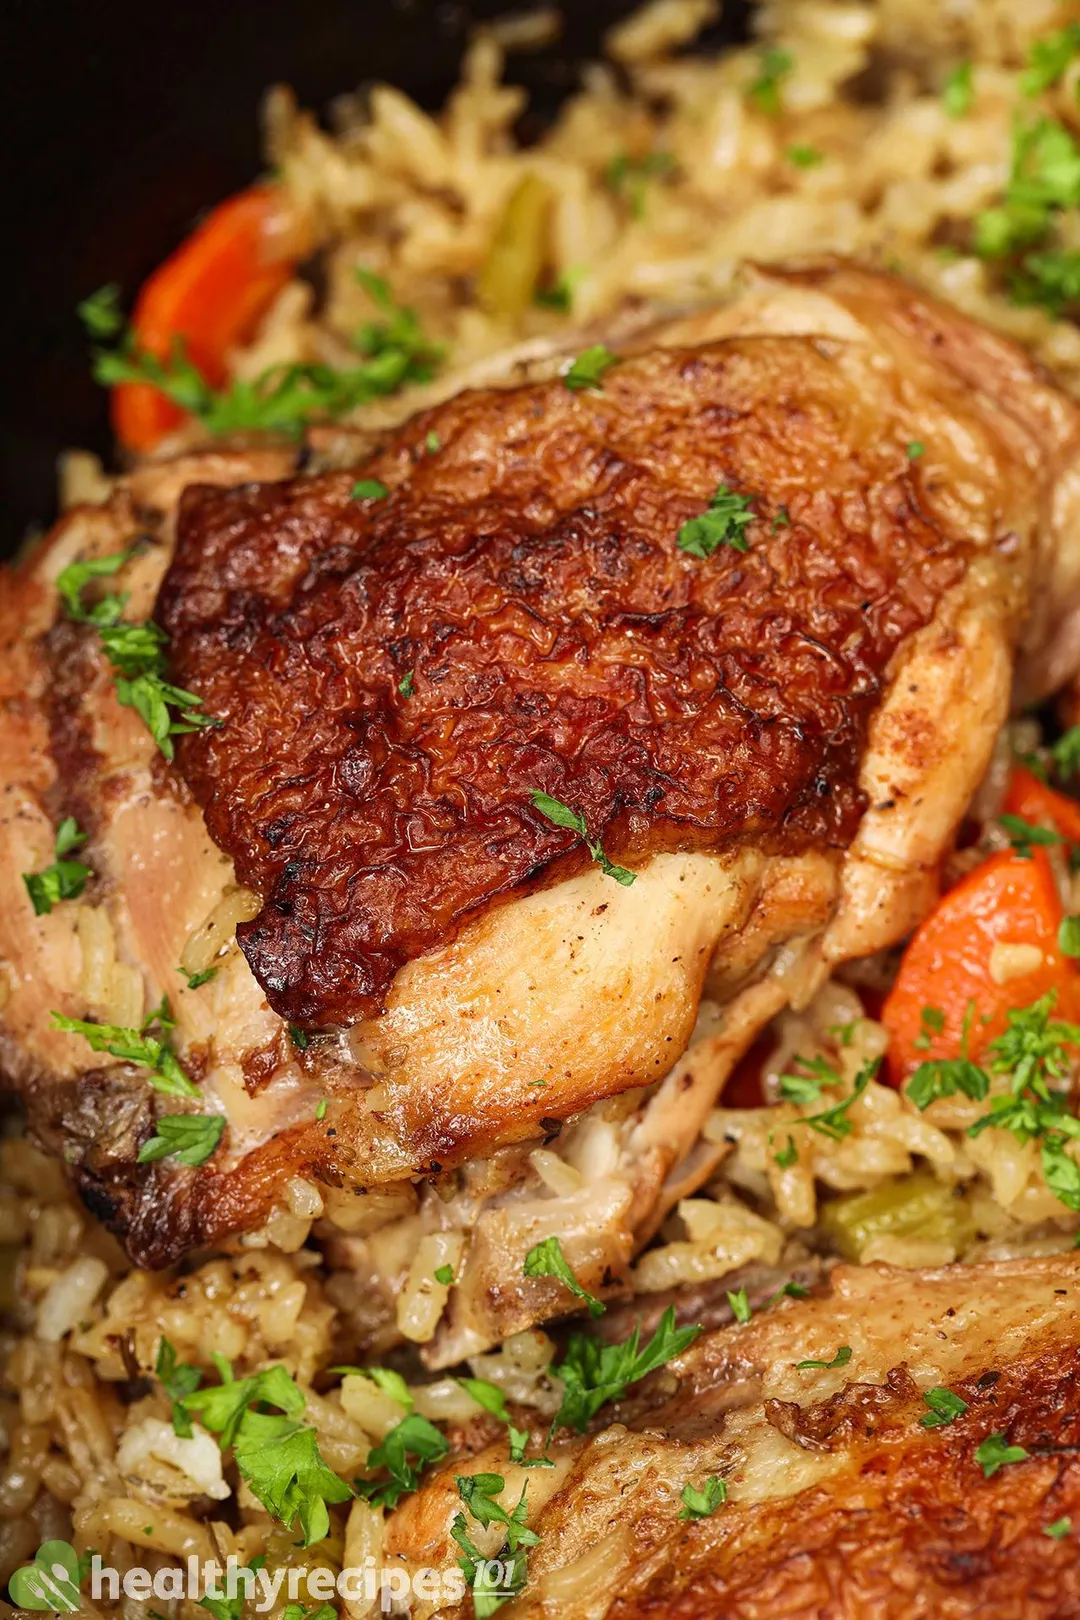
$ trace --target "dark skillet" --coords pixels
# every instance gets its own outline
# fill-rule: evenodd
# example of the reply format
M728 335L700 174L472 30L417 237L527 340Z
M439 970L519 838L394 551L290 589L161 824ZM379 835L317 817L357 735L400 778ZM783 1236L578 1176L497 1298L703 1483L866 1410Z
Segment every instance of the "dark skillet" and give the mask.
M6 81L0 116L9 124L0 141L8 172L5 182L6 254L16 287L4 305L5 387L0 392L0 481L3 485L0 548L9 554L29 527L53 518L56 455L66 446L81 445L109 453L105 399L88 374L85 340L73 313L78 299L106 281L119 281L129 301L144 276L177 244L202 209L251 180L260 167L257 109L264 87L281 79L294 85L303 104L321 109L333 96L374 78L398 84L428 107L437 107L454 82L468 26L475 20L523 8L522 0L476 0L471 5L425 0L187 0L161 6L142 0L61 0L60 6L12 0L5 14ZM563 39L545 52L514 57L511 76L530 90L531 104L520 134L527 140L576 82L580 65L596 53L602 30L633 7L624 0L565 0ZM735 37L745 23L745 5L736 4L711 42Z

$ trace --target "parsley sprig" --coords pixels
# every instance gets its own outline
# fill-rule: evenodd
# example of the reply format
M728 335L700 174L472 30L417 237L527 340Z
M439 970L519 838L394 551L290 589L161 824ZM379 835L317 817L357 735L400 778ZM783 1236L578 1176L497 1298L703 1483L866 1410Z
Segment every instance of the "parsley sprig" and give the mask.
M473 1594L474 1613L478 1620L486 1620L504 1603L523 1590L527 1582L527 1550L538 1543L540 1536L526 1524L526 1484L514 1509L509 1514L495 1498L506 1488L502 1475L481 1473L469 1476L454 1476L460 1498L470 1515L485 1528L494 1523L504 1524L506 1532L498 1563L510 1565L509 1578L504 1577L496 1588L483 1581L489 1565L472 1541L464 1514L457 1514L451 1524L451 1535L464 1554L458 1563Z
M158 1116L155 1125L155 1133L140 1148L136 1161L141 1164L172 1157L180 1164L191 1167L202 1165L213 1153L219 1144L227 1122L224 1115L182 1114Z
M457 1381L480 1406L507 1426L511 1461L523 1467L553 1467L553 1462L546 1456L526 1460L525 1451L529 1437L528 1431L516 1428L508 1408L505 1394L499 1386L486 1379L471 1377L459 1377Z
M365 359L357 366L338 369L319 363L298 363L273 366L254 379L235 378L225 389L215 390L190 358L182 338L177 338L165 360L142 348L120 309L118 288L107 286L83 302L79 311L89 334L99 345L93 352L93 376L107 387L131 382L151 384L215 436L247 431L269 431L296 438L310 421L337 419L371 400L391 394L407 383L429 381L443 351L425 338L414 312L395 303L384 280L363 269L356 274L387 319L364 323L353 342Z
M958 1093L982 1102L990 1093L992 1076L1009 1076L1009 1090L991 1099L988 1111L968 1126L968 1136L976 1137L990 1127L1010 1130L1020 1143L1039 1141L1043 1174L1049 1188L1067 1208L1080 1211L1080 1165L1068 1150L1069 1141L1080 1141L1080 1121L1068 1108L1068 1092L1052 1084L1070 1077L1072 1062L1068 1049L1080 1050L1080 1025L1052 1018L1056 992L1052 990L1027 1007L1008 1011L1008 1028L989 1044L990 1069L967 1058L967 1034L975 1011L972 1003L965 1015L960 1058L922 1062L908 1083L907 1095L921 1111L938 1098Z
M119 1059L148 1068L149 1085L164 1095L198 1099L200 1093L183 1068L172 1048L169 1033L174 1026L167 998L163 1000L138 1029L70 1018L56 1011L51 1013L52 1028L82 1036L95 1052L104 1052ZM149 1033L156 1026L159 1033Z
M380 1445L372 1449L368 1456L366 1465L368 1469L386 1472L390 1477L356 1481L357 1493L375 1506L395 1507L402 1496L417 1490L425 1463L439 1461L449 1454L450 1447L443 1435L431 1422L415 1412L411 1412L387 1433Z
M572 1295L586 1303L590 1317L596 1318L606 1310L604 1304L587 1290L578 1280L564 1254L560 1240L557 1236L551 1236L534 1245L525 1256L523 1274L529 1278L551 1276L562 1282Z
M641 1347L638 1327L620 1344L607 1344L587 1333L570 1334L563 1360L551 1368L552 1374L563 1382L564 1394L552 1428L567 1426L582 1433L602 1406L624 1396L628 1388L688 1349L702 1331L700 1326L676 1327L674 1307L667 1307L649 1343Z
M712 1515L727 1499L727 1486L725 1481L717 1476L711 1476L706 1480L704 1491L700 1490L689 1484L684 1487L681 1496L682 1507L678 1517L683 1520L698 1520Z
M74 817L63 818L55 831L54 862L40 873L23 873L23 879L36 915L46 915L61 901L81 896L88 879L92 876L92 870L80 861L69 859L70 853L85 843L88 835L80 830Z
M185 1395L180 1403L187 1415L197 1415L225 1448L231 1447L240 1474L269 1513L287 1528L299 1521L305 1547L323 1539L331 1528L327 1504L343 1503L355 1493L326 1464L319 1450L315 1428L300 1421L306 1405L304 1395L285 1368L278 1364L245 1378L236 1379L226 1358L214 1356L222 1382Z
M593 860L599 865L603 873L625 887L632 885L636 878L636 873L614 863L608 858L599 840L590 837L584 816L542 790L534 789L530 794L532 806L555 826L576 832L585 843Z
M183 1404L184 1400L198 1389L202 1381L202 1372L197 1366L179 1362L175 1346L163 1335L159 1342L155 1372L172 1404L172 1422L174 1431L180 1438L190 1438L193 1433L192 1419Z
M83 599L84 588L94 579L115 574L133 556L130 550L110 556L73 563L61 572L56 584L69 619L96 627L105 654L113 670L116 695L120 704L134 709L144 721L161 753L170 761L174 756L173 737L222 723L201 711L202 698L168 682L165 649L169 641L164 631L151 622L133 623L120 619L127 596L110 592L89 606Z
M1046 116L1029 125L1018 124L1014 137L1012 171L1001 203L982 212L976 219L974 245L980 257L1005 263L1005 278L1014 303L1040 306L1056 317L1080 295L1080 253L1056 245L1055 232L1060 214L1080 203L1080 147L1067 127ZM1045 74L1051 70L1048 56L1041 67L1034 64L1028 72Z
M573 392L601 389L603 377L609 369L618 363L618 356L614 354L603 344L597 344L586 349L577 356L563 376L564 385Z

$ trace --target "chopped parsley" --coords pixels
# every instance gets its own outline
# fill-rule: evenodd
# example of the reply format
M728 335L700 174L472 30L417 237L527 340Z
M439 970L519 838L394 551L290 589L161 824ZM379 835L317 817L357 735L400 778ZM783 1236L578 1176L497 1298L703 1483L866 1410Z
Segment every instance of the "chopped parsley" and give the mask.
M538 1544L539 1536L526 1525L526 1483L513 1513L508 1513L494 1498L505 1489L505 1479L500 1475L480 1473L470 1476L455 1476L455 1482L461 1499L470 1515L485 1528L494 1522L506 1525L506 1534L498 1562L504 1563L508 1556L511 1568L509 1579L502 1579L497 1587L487 1585L488 1563L479 1552L468 1533L467 1522L463 1514L457 1514L451 1524L451 1535L464 1554L458 1563L472 1592L475 1620L483 1620L495 1613L498 1607L524 1589L527 1581L527 1549Z
M397 688L400 695L407 699L413 697L415 690L415 670L410 668L398 683Z
M1064 1516L1044 1527L1043 1534L1053 1540L1063 1540L1072 1533L1072 1522L1070 1516Z
M673 155L666 151L656 151L641 157L634 157L625 152L617 154L608 165L604 175L606 185L617 195L624 197L628 205L632 218L639 219L644 216L649 182L672 174L676 164Z
M86 841L88 835L80 831L75 818L69 816L62 820L56 830L54 849L55 861L40 873L23 873L23 879L36 916L49 914L55 904L81 895L89 878L93 875L91 868L78 861L66 858Z
M851 1133L853 1126L848 1116L848 1111L856 1100L860 1097L876 1074L881 1062L881 1057L875 1057L863 1065L855 1076L852 1092L832 1107L818 1114L807 1116L804 1122L812 1128L834 1140L842 1140Z
M1003 813L998 816L999 823L1008 836L1011 846L1017 855L1026 859L1032 858L1034 847L1050 847L1063 844L1066 840L1056 831L1028 821L1018 815Z
M452 1266L447 1263L438 1267L434 1272L434 1280L442 1285L449 1286L454 1282L454 1271Z
M394 1369L379 1367L336 1366L330 1370L342 1375L362 1376L374 1382L380 1390L404 1408L407 1413L412 1412L414 1401L404 1377Z
M781 88L783 80L789 75L794 66L794 59L788 51L774 47L769 47L761 52L758 75L749 88L748 95L758 110L771 117L778 116L782 111Z
M698 1520L712 1515L727 1499L727 1486L725 1481L716 1476L710 1476L706 1481L704 1491L700 1491L690 1484L686 1485L681 1494L682 1507L678 1517L682 1520Z
M988 1045L989 1069L966 1057L967 1034L975 1008L970 1003L961 1039L961 1057L922 1063L907 1085L907 1094L921 1111L937 1098L960 1093L979 1101L989 1095L992 1075L1009 1077L1009 1090L991 1099L989 1110L970 1125L967 1134L974 1137L991 1127L1010 1130L1021 1144L1039 1141L1043 1174L1049 1188L1066 1207L1080 1211L1080 1167L1068 1149L1068 1143L1080 1140L1080 1119L1068 1111L1068 1091L1053 1088L1052 1082L1067 1080L1072 1067L1067 1048L1080 1049L1080 1026L1051 1018L1056 993L1052 990L1027 1007L1008 1011L1008 1028Z
M564 386L573 391L578 391L601 388L604 375L610 368L618 363L618 357L602 344L597 344L585 350L575 358L571 366L563 376Z
M590 838L584 816L542 790L535 789L531 791L531 805L554 825L577 833L585 843L592 858L600 867L603 873L625 887L632 885L636 878L635 873L610 861L604 850L600 841Z
M191 1167L202 1165L217 1148L227 1122L224 1115L181 1114L170 1116L159 1116L155 1123L155 1134L141 1146L136 1161L141 1164L172 1157L180 1164Z
M101 289L78 307L88 332L97 345L93 352L93 376L106 387L130 382L150 384L199 421L213 437L241 431L271 431L297 437L309 421L335 419L376 398L391 394L407 383L429 381L443 352L425 338L413 311L395 305L384 280L363 270L356 273L387 318L363 325L353 340L364 359L358 366L338 369L319 363L276 364L252 380L236 378L225 388L216 391L189 357L183 339L175 339L170 353L163 359L140 346L132 329L124 321L113 289Z
M1070 915L1064 917L1059 925L1058 936L1058 948L1063 955L1074 958L1080 957L1080 916Z
M1072 249L1027 253L1020 268L1009 277L1009 290L1013 302L1022 306L1043 308L1056 320L1066 308L1080 302L1080 253Z
M524 1259L523 1275L528 1278L551 1276L561 1281L575 1298L582 1300L588 1307L589 1315L595 1319L607 1308L578 1281L563 1252L558 1236L551 1236L530 1248Z
M945 79L942 94L943 104L946 112L951 118L958 119L966 117L970 112L974 103L973 69L971 62L962 62L953 68Z
M799 1160L799 1154L793 1137L789 1132L786 1145L782 1150L773 1155L773 1160L777 1167L783 1170L793 1167Z
M726 1291L726 1297L734 1318L739 1324L744 1324L750 1321L752 1313L745 1286L735 1291Z
M1027 1459L1028 1453L1026 1449L1017 1445L1009 1445L1004 1434L996 1433L987 1437L974 1452L975 1460L980 1464L985 1478L991 1478L1003 1467Z
M538 288L534 294L534 303L539 306L548 308L564 313L570 313L573 307L574 294L577 286L584 278L588 271L582 266L569 268L554 282L548 286Z
M381 500L389 495L389 489L383 482L377 479L362 479L354 483L350 491L350 500Z
M812 1359L801 1360L795 1364L797 1370L833 1370L845 1366L850 1362L853 1352L850 1346L840 1346L831 1361Z
M317 1121L322 1121L326 1116L328 1105L328 1101L326 1097L320 1098L315 1111L315 1117Z
M178 1361L175 1347L163 1336L159 1342L155 1372L172 1404L172 1422L174 1431L180 1438L190 1438L193 1432L192 1419L182 1404L184 1399L198 1389L202 1381L202 1372L198 1367Z
M368 1469L385 1470L389 1478L357 1481L357 1494L376 1506L395 1507L402 1496L417 1490L425 1463L439 1461L449 1454L450 1446L442 1434L429 1420L412 1411L388 1433L381 1443L369 1453L366 1465Z
M425 437L425 449L429 455L433 455L439 452L442 447L442 441L438 433L434 430L429 430Z
M1066 780L1080 771L1080 724L1067 729L1050 747L1050 753L1057 773Z
M923 1394L923 1399L929 1411L918 1420L921 1426L927 1429L933 1429L949 1425L969 1409L967 1402L946 1387L938 1386L926 1390Z
M787 158L794 166L804 170L819 166L825 161L823 152L809 144L802 145L796 144L788 147L786 153Z
M1020 89L1025 96L1034 97L1055 87L1080 49L1080 24L1074 23L1034 41L1030 48L1027 67L1020 80Z
M933 1101L960 1093L974 1100L983 1100L989 1092L989 1079L984 1070L967 1056L969 1036L976 1010L974 1001L969 1001L962 1021L959 1056L954 1059L925 1060L915 1070L906 1088L907 1096L920 1111L924 1111ZM941 1033L945 1020L941 1009L925 1006L921 1012L921 1030L914 1043L924 1050L928 1049L934 1036Z
M514 1425L508 1409L505 1394L498 1386L488 1380L461 1376L457 1381L480 1406L507 1426L511 1461L523 1467L550 1467L555 1465L545 1455L539 1458L526 1460L525 1451L529 1439L528 1431L518 1429Z
M772 520L770 528L772 533L776 534L779 530L791 527L791 520L789 512L785 505L781 505L778 509Z
M781 1096L784 1100L797 1104L809 1104L819 1102L823 1087L842 1084L842 1078L834 1065L821 1055L808 1059L798 1055L793 1059L792 1068L795 1072L780 1074L778 1081Z
M690 555L703 559L709 559L723 543L742 553L749 550L749 543L743 531L753 521L755 514L751 509L750 498L732 491L722 482L710 501L706 512L685 522L678 531L677 548Z
M239 1472L263 1507L288 1529L299 1520L304 1547L323 1539L331 1529L327 1505L345 1502L355 1493L327 1466L320 1453L315 1428L300 1421L306 1405L304 1395L285 1368L277 1364L246 1378L234 1379L230 1364L222 1357L214 1355L222 1382L185 1396L181 1403L186 1413L198 1416L224 1447L231 1447Z
M906 453L909 460L916 460L922 457L925 453L926 446L922 441L914 440L909 442L906 448Z
M90 579L117 572L130 557L131 551L72 565L58 576L57 585L68 616L77 622L93 625L97 629L103 650L113 670L115 693L120 704L136 710L150 731L160 752L170 761L174 756L173 737L220 724L220 720L201 712L202 698L166 681L167 664L164 651L169 637L153 622L131 623L119 619L127 597L110 593L89 608L82 603L82 591Z
M702 1331L701 1326L675 1327L675 1308L670 1306L664 1312L653 1336L646 1345L640 1347L638 1326L622 1344L607 1344L585 1333L571 1333L562 1362L552 1366L551 1373L564 1385L562 1401L552 1427L566 1426L582 1432L604 1404L622 1398L629 1386L637 1382L689 1348Z
M943 1031L945 1023L945 1015L943 1010L937 1006L923 1005L920 1015L920 1030L912 1043L917 1050L928 1050L933 1043L934 1038Z
M214 966L194 974L188 974L183 967L179 967L177 971L185 978L188 989L195 990L212 981L216 976L218 969Z
M146 1067L149 1071L148 1080L153 1088L165 1095L192 1098L200 1097L198 1089L185 1072L171 1046L168 1032L174 1024L164 997L160 1007L154 1010L138 1029L74 1019L53 1011L51 1017L52 1028L83 1036L94 1051L107 1053L121 1060ZM148 1033L155 1024L160 1028L159 1036Z
M291 1043L296 1050L301 1051L307 1050L311 1043L311 1037L302 1027L294 1023L290 1023L287 1027L287 1032Z

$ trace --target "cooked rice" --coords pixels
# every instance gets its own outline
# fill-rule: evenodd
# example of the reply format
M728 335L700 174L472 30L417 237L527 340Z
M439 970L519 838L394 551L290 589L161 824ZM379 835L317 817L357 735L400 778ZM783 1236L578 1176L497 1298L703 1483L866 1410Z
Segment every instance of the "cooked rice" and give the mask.
M245 377L287 360L350 363L352 333L376 312L354 273L360 265L382 274L449 356L437 389L450 393L490 358L516 345L544 345L643 301L676 309L728 294L744 264L835 251L893 267L1023 342L1080 392L1080 330L1007 301L987 264L966 252L971 218L998 199L1009 170L1018 71L1034 38L1078 14L1050 0L972 0L960 7L926 0L765 0L756 11L756 43L714 57L677 54L716 13L715 0L654 0L610 37L620 73L598 64L539 145L521 150L511 134L524 94L503 83L504 51L540 45L559 25L552 10L505 21L476 37L445 113L434 118L390 86L339 101L330 134L279 88L266 101L267 152L290 202L283 238L321 252L328 294L320 308L306 282L290 283L233 369ZM280 1360L302 1384L326 1461L350 1478L405 1409L363 1375L319 1376L340 1361L431 1338L447 1295L434 1270L459 1264L469 1236L447 1208L436 1226L412 1187L358 1197L295 1179L267 1227L221 1255L157 1276L137 1272L68 1191L61 1167L15 1136L2 1144L0 1299L10 1314L0 1408L0 1582L52 1535L97 1548L114 1568L163 1567L192 1552L299 1565L380 1560L382 1514L360 1502L333 1511L331 1540L305 1553L240 1484L204 1431L177 1440L153 1366L162 1334L186 1361L221 1352L241 1375ZM946 1190L945 1224L930 1234L878 1233L860 1255L909 1266L1046 1251L1069 1242L1078 1221L1046 1189L1036 1148L1000 1130L965 1136L979 1105L954 1097L919 1114L904 1095L873 1081L850 1109L851 1134L835 1142L806 1126L807 1109L777 1099L776 1080L796 1056L829 1055L845 1080L834 1102L887 1040L849 985L829 984L808 1008L778 1018L761 1108L715 1108L703 1131L717 1167L707 1185L679 1203L632 1274L642 1293L798 1262L834 1241L835 1196L867 1193L913 1176ZM558 1230L583 1222L602 1184L615 1197L617 1111L600 1110L530 1157L528 1196ZM553 1340L533 1329L472 1360L472 1370L549 1418L559 1397L549 1376ZM114 1023L134 1022L132 970L117 961L104 913L79 907L88 1007ZM532 196L533 279L571 289L567 312L542 307L495 262L509 209ZM188 943L183 968L199 973L225 951L251 896L232 889ZM585 1566L545 1577L547 1597L605 1590L623 1554L616 1538L594 1547ZM479 1409L456 1381L442 1376L413 1386L416 1410L438 1421L467 1422ZM766 116L749 97L767 44L791 53L782 116ZM99 497L104 477L95 459L73 453L62 469L66 502ZM974 106L966 118L949 117L940 95L947 71L962 60L973 63ZM1046 99L1055 117L1078 128L1079 58ZM348 1234L355 1265L330 1267L318 1239L329 1227ZM1023 946L998 946L993 967L999 983L1030 969ZM989 816L999 804L1010 749L1004 744L977 808ZM613 161L639 162L635 186L612 186ZM824 160L801 167L789 157L793 146L813 148ZM194 1620L205 1610L169 1600L168 1616ZM781 1167L776 1152L791 1136L799 1157ZM849 1043L838 1047L830 1029L853 1020ZM369 1612L362 1599L346 1606L354 1620ZM378 423L379 405L357 416Z

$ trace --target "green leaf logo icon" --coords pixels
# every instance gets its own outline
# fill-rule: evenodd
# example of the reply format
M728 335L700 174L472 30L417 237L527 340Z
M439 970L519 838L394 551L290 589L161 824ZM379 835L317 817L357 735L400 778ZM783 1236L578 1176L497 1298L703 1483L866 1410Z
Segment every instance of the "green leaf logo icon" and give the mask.
M76 1613L81 1605L79 1585L79 1560L73 1548L62 1540L50 1540L40 1547L32 1563L19 1568L10 1579L9 1590L12 1603L22 1609L50 1611L56 1613Z

